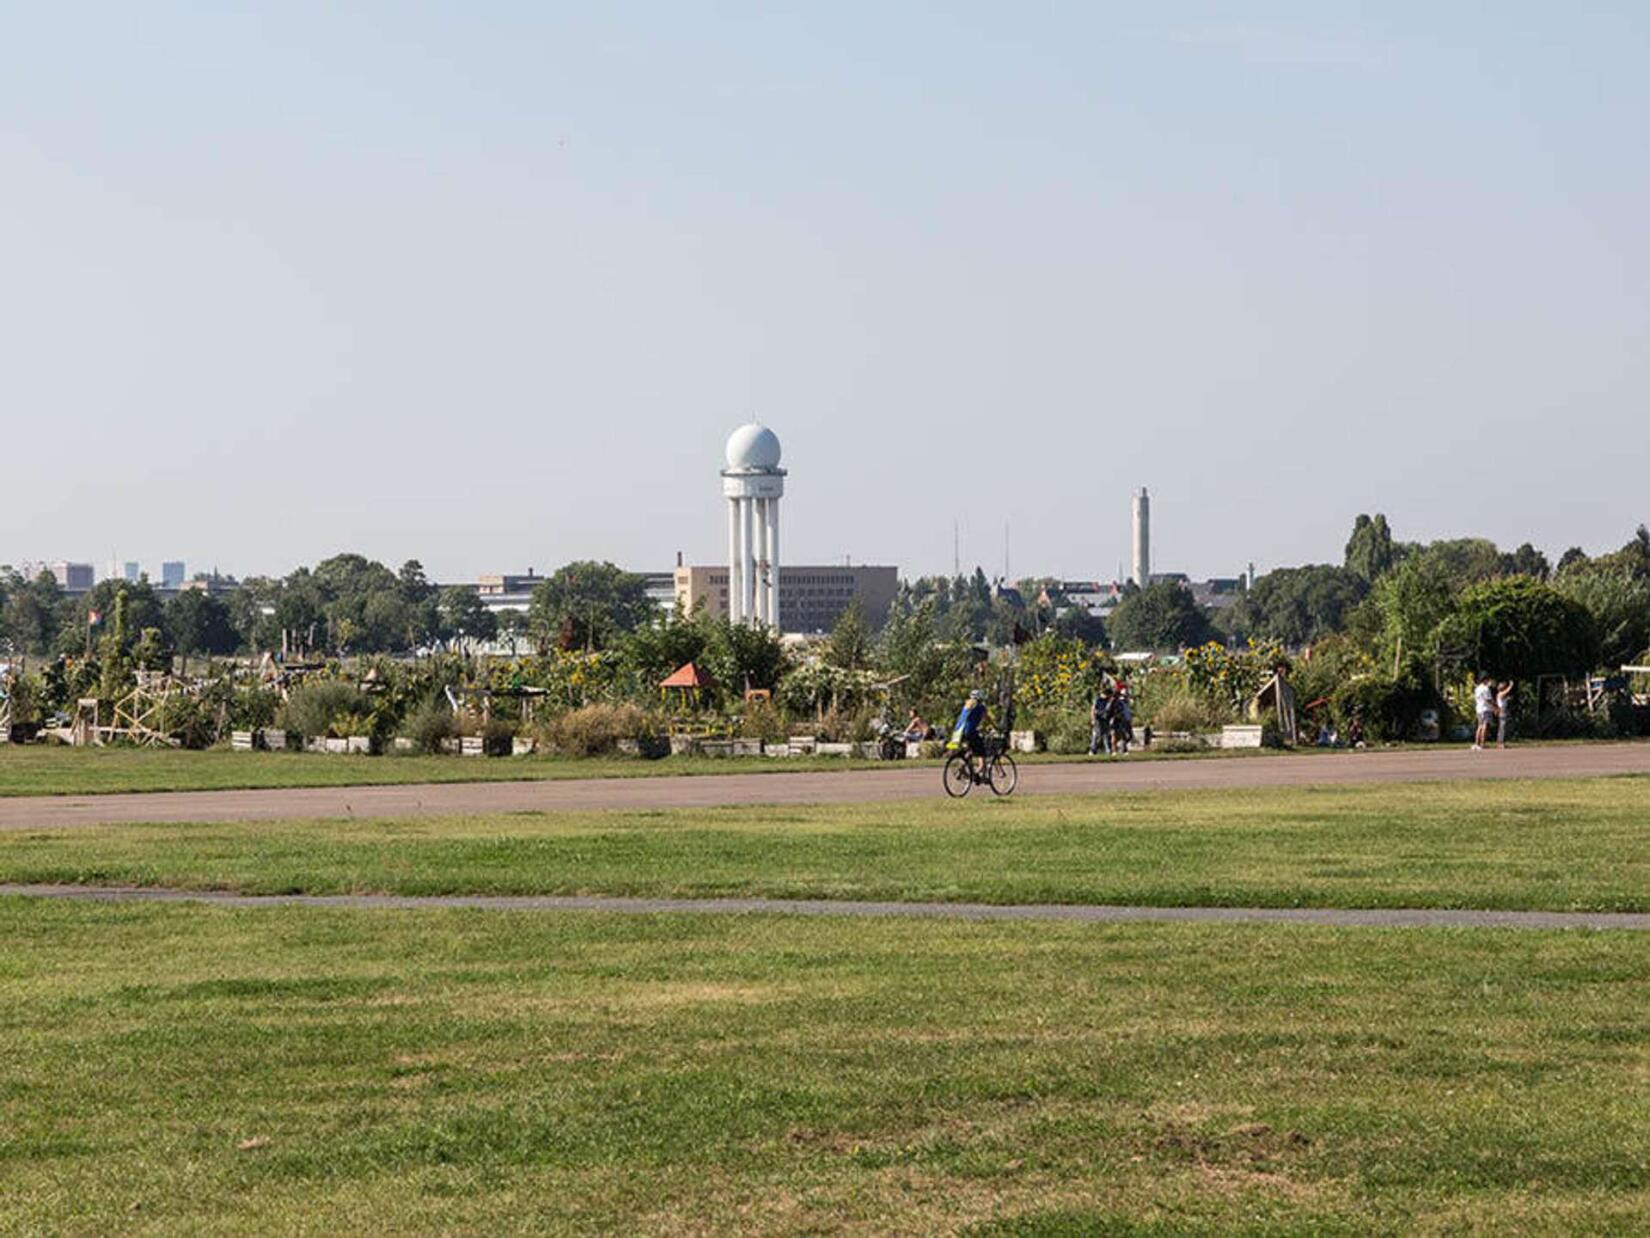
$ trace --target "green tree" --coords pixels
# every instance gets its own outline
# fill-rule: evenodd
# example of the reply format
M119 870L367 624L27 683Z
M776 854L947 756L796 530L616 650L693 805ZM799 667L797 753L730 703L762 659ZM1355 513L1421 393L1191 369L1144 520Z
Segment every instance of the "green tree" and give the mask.
M63 599L55 578L48 572L42 572L33 581L25 581L14 573L9 577L3 616L4 633L25 653L46 654L57 644L59 612Z
M1589 558L1580 546L1572 546L1561 555L1555 574L1561 576L1573 569L1587 565Z
M1442 626L1439 640L1453 651L1457 651L1470 669L1499 678L1528 680L1543 674L1582 674L1594 669L1599 655L1599 640L1593 617L1585 607L1549 586L1525 576L1481 582L1463 592L1455 609Z
M623 637L619 644L622 664L639 692L652 693L662 679L689 662L702 663L713 622L702 614L687 616L679 607L667 612L661 612Z
M128 592L124 587L114 594L112 612L98 650L101 673L99 695L105 700L114 700L127 692L133 683L133 666L130 656L131 641Z
M790 664L778 633L769 628L730 623L725 619L704 619L706 639L702 657L706 667L723 693L738 700L749 689L775 690Z
M633 631L653 615L655 608L646 593L643 579L606 562L580 561L564 565L535 588L528 613L531 631L543 649L558 644L567 648L599 649L608 647L620 634Z
M1343 629L1350 613L1368 592L1368 580L1353 569L1324 565L1308 565L1303 567L1278 569L1264 575L1229 611L1223 623L1237 634L1278 641L1293 647L1303 646Z
M491 640L498 634L498 617L488 609L475 589L464 586L450 586L440 591L439 600L440 631L459 637L482 641Z
M1377 513L1374 517L1364 514L1357 515L1353 529L1345 548L1344 567L1367 584L1371 584L1396 562L1396 552L1387 519L1383 513Z
M1633 662L1650 644L1650 578L1636 576L1625 567L1600 567L1595 565L1581 570L1573 570L1559 577L1554 586L1560 593L1585 607L1592 616L1600 638L1600 660L1605 667L1615 667Z
M1407 558L1375 584L1373 600L1381 619L1380 632L1381 654L1397 662L1403 654L1420 657L1430 654L1436 629L1453 610L1457 588L1444 563L1428 554Z
M240 642L228 605L204 590L191 589L182 591L166 603L164 610L165 630L177 652L186 655L200 654L225 655L235 652Z
M839 669L858 670L869 664L871 643L862 608L856 598L843 610L834 624L826 648L826 662Z
M1545 554L1533 547L1532 543L1526 542L1521 545L1513 552L1501 555L1501 574L1506 575L1523 575L1545 581L1551 574L1551 568Z
M1204 643L1212 637L1213 629L1207 614L1198 606L1189 590L1175 581L1158 581L1123 599L1112 612L1109 625L1115 648L1127 650L1154 650L1175 649Z
M1502 555L1493 541L1481 538L1460 538L1435 541L1424 549L1423 556L1433 561L1447 573L1457 588L1497 577L1503 573Z

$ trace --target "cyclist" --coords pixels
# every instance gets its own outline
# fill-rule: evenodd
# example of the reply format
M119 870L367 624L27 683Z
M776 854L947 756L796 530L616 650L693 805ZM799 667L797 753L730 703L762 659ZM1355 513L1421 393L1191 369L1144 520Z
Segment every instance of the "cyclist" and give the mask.
M976 689L970 692L959 713L954 733L957 742L971 756L971 764L976 757L977 763L972 771L973 780L978 783L984 779L986 752L983 731L986 713L982 692Z

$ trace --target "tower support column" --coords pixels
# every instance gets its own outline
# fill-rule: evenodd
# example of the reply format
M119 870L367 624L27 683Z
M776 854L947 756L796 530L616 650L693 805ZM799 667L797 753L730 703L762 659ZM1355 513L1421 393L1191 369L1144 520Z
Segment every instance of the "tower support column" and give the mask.
M731 622L741 622L740 606L742 599L742 587L740 581L740 500L729 497L728 502L728 579L726 611Z
M742 533L741 561L742 569L742 619L746 622L754 622L756 615L756 557L754 539L754 514L752 501L748 498L742 501L741 527Z
M768 587L769 593L767 620L777 633L780 629L780 566L779 529L779 502L777 498L769 498L764 500L768 509L767 530Z

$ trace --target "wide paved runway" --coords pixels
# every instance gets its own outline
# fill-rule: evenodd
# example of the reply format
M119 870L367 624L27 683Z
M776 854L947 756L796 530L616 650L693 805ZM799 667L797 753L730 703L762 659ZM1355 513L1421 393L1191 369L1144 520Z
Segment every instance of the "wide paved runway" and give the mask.
M0 830L129 822L183 822L581 810L883 802L944 797L937 767L905 768L895 764L888 769L570 780L0 798ZM1650 773L1650 743L1546 745L1474 752L1464 748L1352 752L1211 759L1101 761L1022 765L1018 795L1307 786L1476 779L1551 778Z

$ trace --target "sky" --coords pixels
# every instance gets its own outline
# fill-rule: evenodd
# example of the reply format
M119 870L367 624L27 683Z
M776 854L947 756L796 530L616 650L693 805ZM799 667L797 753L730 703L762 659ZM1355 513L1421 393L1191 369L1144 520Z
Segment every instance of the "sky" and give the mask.
M0 0L0 448L8 462L0 561L131 559L268 575L348 549L396 564L415 556L441 582L596 557L642 571L726 555L718 473L726 434L753 417L777 431L785 450L784 560L892 563L909 575L951 570L955 524L965 568L1012 573L1108 579L1127 567L1130 492L1151 488L1155 569L1205 576L1339 558L1355 514L1384 510L1401 540L1481 534L1509 546L1615 548L1650 514L1650 7L1639 3L867 4L486 3L34 4Z

